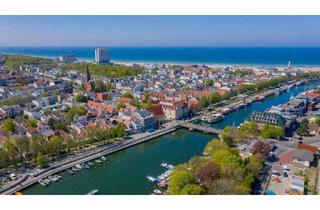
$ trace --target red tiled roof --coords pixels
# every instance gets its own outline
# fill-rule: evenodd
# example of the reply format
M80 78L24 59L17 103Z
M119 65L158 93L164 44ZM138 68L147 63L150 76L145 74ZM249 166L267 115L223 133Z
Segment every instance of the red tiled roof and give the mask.
M306 144L298 144L298 149L305 149L313 153L314 155L318 150L318 148L317 147Z
M283 153L279 156L279 162L282 164L287 164L291 163L291 162L293 158L293 151L295 150L291 150L287 151Z
M104 110L110 113L113 113L115 108L111 105L109 105L94 101L90 100L87 103L88 106L91 107L92 107Z
M164 114L162 107L162 105L160 104L154 104L152 108L148 109L147 110L151 112L152 114L153 112L153 115L157 117L158 116L163 116Z
M129 104L131 99L130 98L122 97L118 99L117 102L118 103L122 102L126 104Z

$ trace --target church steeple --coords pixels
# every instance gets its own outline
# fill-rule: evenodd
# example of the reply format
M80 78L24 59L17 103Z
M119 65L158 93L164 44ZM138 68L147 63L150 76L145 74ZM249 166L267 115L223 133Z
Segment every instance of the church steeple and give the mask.
M88 64L86 67L86 82L89 82L91 80L91 76L89 71Z

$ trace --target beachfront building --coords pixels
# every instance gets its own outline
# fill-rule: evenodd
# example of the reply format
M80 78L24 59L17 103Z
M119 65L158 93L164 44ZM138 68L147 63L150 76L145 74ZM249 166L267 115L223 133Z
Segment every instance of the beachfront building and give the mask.
M109 57L107 49L101 48L96 48L95 51L95 62L97 63L101 63L101 64L105 63L109 63L110 60Z

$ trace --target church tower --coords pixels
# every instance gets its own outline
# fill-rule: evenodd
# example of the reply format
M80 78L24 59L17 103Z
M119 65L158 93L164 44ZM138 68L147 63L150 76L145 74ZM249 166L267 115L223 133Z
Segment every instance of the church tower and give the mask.
M86 67L86 82L89 82L91 80L91 76L89 71L88 64Z

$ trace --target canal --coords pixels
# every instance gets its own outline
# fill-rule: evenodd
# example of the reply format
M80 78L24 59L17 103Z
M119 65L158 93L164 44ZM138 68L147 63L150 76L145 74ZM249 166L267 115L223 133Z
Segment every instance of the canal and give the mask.
M108 156L106 161L102 163L94 163L94 166L87 170L83 169L75 175L70 175L64 172L61 173L63 180L58 183L51 183L46 187L36 184L24 190L23 194L50 195L82 195L87 193L93 189L99 189L100 194L125 195L131 195L150 194L155 188L154 184L147 181L146 176L149 175L156 176L162 173L164 169L160 167L160 163L165 162L172 164L178 164L186 162L193 156L201 154L203 149L208 142L216 136L185 129L180 129L174 132L145 143L124 150ZM228 125L239 125L253 111L263 111L273 105L278 105L284 103L289 100L291 96L295 96L304 91L320 85L320 81L316 81L305 85L293 88L288 92L281 93L277 96L271 96L260 102L254 102L249 106L228 114L222 122L212 124L213 127L222 128Z

